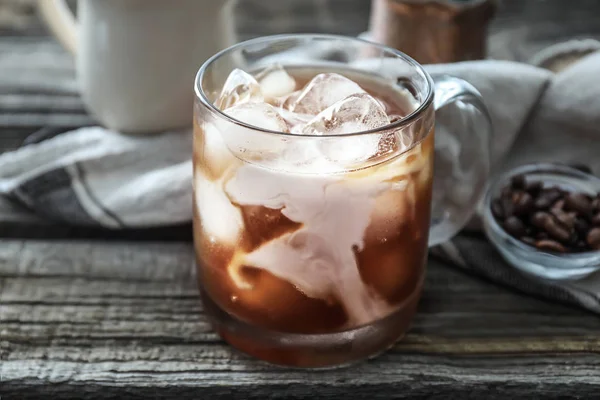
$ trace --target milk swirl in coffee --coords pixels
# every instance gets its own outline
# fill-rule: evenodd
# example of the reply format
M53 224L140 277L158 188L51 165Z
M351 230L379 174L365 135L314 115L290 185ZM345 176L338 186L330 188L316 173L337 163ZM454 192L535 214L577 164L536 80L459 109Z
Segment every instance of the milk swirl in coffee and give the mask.
M423 278L429 226L433 153L433 137L419 120L411 126L395 130L391 124L413 112L418 105L410 93L382 80L345 71L303 68L286 69L275 65L254 75L235 69L213 100L215 105L227 118L207 118L195 127L194 235L201 282L206 295L222 310L240 320L277 332L311 334L343 332L369 324L406 308L406 320L412 318Z

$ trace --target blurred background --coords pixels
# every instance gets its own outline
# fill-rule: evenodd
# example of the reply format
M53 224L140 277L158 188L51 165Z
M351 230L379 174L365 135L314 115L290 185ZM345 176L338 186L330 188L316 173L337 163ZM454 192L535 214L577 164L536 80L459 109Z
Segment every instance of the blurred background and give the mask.
M498 9L491 24L488 40L488 52L494 58L522 61L527 61L532 54L551 44L574 38L600 38L600 0L498 0ZM371 5L371 0L239 0L236 12L236 24L240 40L267 34L307 32L355 35L367 30ZM0 35L23 35L34 36L47 35L47 30L36 15L34 0L0 0Z

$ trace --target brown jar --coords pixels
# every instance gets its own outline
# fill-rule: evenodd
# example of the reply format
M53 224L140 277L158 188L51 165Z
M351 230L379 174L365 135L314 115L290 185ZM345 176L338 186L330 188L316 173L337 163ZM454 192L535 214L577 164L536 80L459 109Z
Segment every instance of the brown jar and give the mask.
M370 29L373 40L398 49L424 64L453 62L486 58L486 51L487 28L496 8L495 0L373 0Z

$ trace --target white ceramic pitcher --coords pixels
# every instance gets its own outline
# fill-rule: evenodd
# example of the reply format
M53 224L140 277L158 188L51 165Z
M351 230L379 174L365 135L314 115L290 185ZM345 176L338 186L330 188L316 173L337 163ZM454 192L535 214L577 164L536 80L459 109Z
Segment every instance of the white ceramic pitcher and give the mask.
M38 7L53 33L68 50L75 55L78 81L84 102L91 113L108 128L131 133L148 133L191 125L192 117L193 92L190 88L199 66L210 56L234 43L233 0L78 0L78 21L74 17L65 0L38 0Z

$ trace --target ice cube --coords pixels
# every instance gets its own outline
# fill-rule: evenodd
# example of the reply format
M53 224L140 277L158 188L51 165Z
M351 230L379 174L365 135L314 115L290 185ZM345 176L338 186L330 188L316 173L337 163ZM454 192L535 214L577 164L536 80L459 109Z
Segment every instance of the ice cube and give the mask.
M408 192L410 183L407 179L390 185L390 189L378 196L370 216L370 224L368 229L365 233L365 240L368 245L373 244L380 243L390 237L398 234L401 230L401 225L411 222L414 217L412 199Z
M429 172L431 157L421 152L421 144L417 144L415 147L399 155L392 162L379 164L367 170L365 174L359 171L354 175L367 179L372 179L378 181L394 181L395 189L400 190L404 190L404 183L401 181L408 178L411 174L423 172L424 171L429 178L430 170Z
M333 252L327 247L328 243L318 236L305 231L301 231L285 235L278 239L269 242L245 256L244 263L267 271L293 284L310 297L317 298L326 298L332 290L332 277L331 267L335 264L335 260L331 260Z
M220 122L220 129L229 148L239 157L244 158L257 156L261 157L270 154L280 154L286 146L287 140L284 136L256 131L246 127L228 122ZM242 103L234 106L225 110L226 113L233 118L255 127L277 132L289 133L289 129L287 123L281 116L276 108L267 103Z
M321 112L305 125L303 129L303 134L318 135L330 135L354 133L382 127L390 123L389 117L379 101L366 93L351 95L337 102Z
M299 92L290 96L283 106L288 109L295 112L315 115L343 99L354 94L367 93L357 83L341 75L334 73L324 73L316 76Z
M311 174L315 173L320 174L337 173L344 172L345 168L341 166L324 156L320 148L322 139L316 138L304 138L300 140L291 141L283 153L282 157L279 158L277 168L283 171L307 174Z
M203 133L202 140L203 140L202 157L203 163L210 173L211 177L217 179L221 177L225 172L229 168L240 163L240 160L235 157L225 144L221 133L213 123L205 123L203 126Z
M309 114L305 114L297 113L290 111L284 108L278 108L277 110L281 116L286 122L288 126L289 132L296 134L302 134L302 130L306 124L315 116Z
M323 140L319 147L325 158L332 162L349 169L359 167L370 158L377 154L378 148L379 135L371 135L367 136L358 136L348 137L341 139L335 139L329 138Z
M240 209L233 205L225 193L223 187L221 180L215 181L209 180L200 169L196 169L194 185L194 190L197 210L199 215L202 228L211 241L218 241L230 245L235 245L243 227L243 219Z
M296 88L296 82L294 78L288 74L280 64L274 64L274 65L266 69L257 76L263 95L268 98L276 98L291 94Z
M243 104L239 104L225 110L226 114L249 125L262 129L287 133L288 131L287 125L285 121L279 113L277 109L268 103L245 103Z
M302 131L303 134L318 135L333 135L354 133L378 128L389 124L389 119L382 105L375 99L366 93L352 95L338 102L321 112L305 125ZM340 138L332 138L322 139L319 147L324 156L332 161L348 167L364 162L378 153L380 149L380 143L386 136L374 133Z
M234 69L228 77L216 102L216 106L221 110L224 110L235 105L250 102L261 102L265 100L259 84L253 76L240 69Z

